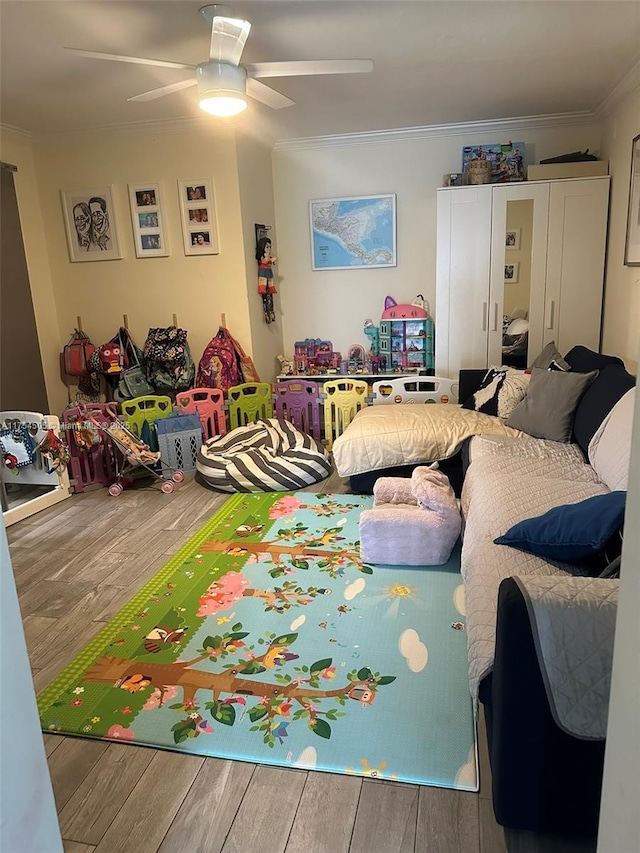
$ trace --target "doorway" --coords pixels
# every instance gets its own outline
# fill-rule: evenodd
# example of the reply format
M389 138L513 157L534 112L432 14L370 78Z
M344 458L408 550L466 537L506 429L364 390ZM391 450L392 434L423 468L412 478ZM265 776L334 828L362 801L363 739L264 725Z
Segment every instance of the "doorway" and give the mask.
M50 427L54 428L57 422L48 419L49 409L35 316L14 179L17 168L10 164L0 163L0 443L4 432L6 441L2 448L0 483L0 498L5 524L14 523L70 495L68 475L48 472L46 464L37 452L29 464L14 463L15 455L7 452L5 447L28 447L31 454Z

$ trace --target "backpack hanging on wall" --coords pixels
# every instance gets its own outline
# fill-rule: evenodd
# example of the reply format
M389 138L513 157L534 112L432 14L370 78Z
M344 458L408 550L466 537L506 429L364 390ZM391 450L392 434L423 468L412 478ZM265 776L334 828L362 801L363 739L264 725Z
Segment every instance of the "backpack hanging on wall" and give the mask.
M135 343L126 327L120 327L118 333L106 344L99 348L101 352L112 345L118 348L123 367L119 373L106 374L107 384L116 383L113 389L113 399L117 402L121 402L139 397L154 394L154 388L148 381L143 365L143 353Z
M259 382L259 376L251 358L245 354L244 350L225 327L221 326L216 335L207 346L200 360L196 380L196 387L207 388L214 388L226 391L229 387L246 382Z
M192 387L195 374L195 365L192 358L187 340L187 331L174 326L150 328L143 350L147 378L157 392L173 393L188 390Z
M78 377L85 376L91 372L89 365L90 359L96 348L91 342L89 338L83 331L75 330L67 345L63 347L63 358L64 370L67 375Z

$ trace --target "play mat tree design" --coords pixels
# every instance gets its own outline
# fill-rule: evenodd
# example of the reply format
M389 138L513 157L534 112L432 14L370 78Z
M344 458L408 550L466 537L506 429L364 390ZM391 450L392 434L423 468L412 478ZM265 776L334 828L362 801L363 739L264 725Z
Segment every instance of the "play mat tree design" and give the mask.
M168 706L182 717L171 727L175 743L213 731L204 713L208 712L214 723L233 727L238 718L234 705L242 706L252 725L250 730L262 733L264 743L272 749L277 739L281 744L290 724L305 719L310 730L322 738L331 738L331 722L346 714L337 708L322 709L318 706L323 700L332 699L343 708L348 698L367 704L373 703L378 688L396 681L394 676L381 674L362 667L347 674L348 683L333 689L320 689L320 678L329 681L335 677L336 669L329 658L294 667L299 677L274 672L272 683L246 677L279 668L299 656L288 651L299 635L294 632L277 636L271 632L248 647L243 643L249 632L242 631L242 623L236 623L230 632L205 638L200 654L195 659L167 664L143 662L108 656L101 657L85 674L82 682L114 685L132 694L154 687L150 703L145 703L140 710L152 710L163 705L172 686L182 690L182 701ZM201 661L223 661L243 648L243 656L222 665L222 671L214 672L192 669ZM210 691L213 699L203 704L195 700L198 690ZM257 702L249 707L246 697L257 697ZM259 646L267 646L259 655L253 652ZM301 706L291 715L294 703Z

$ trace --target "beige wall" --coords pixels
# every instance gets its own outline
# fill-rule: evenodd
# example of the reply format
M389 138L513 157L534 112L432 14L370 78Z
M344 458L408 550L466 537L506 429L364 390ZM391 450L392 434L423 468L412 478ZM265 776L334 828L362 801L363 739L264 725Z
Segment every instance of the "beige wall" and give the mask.
M605 285L605 305L602 347L604 352L616 354L625 360L626 367L635 374L638 367L637 359L640 348L640 267L629 267L624 265L624 254L628 206L632 139L640 133L640 86L637 86L604 121L602 156L610 161L610 172L612 176L608 249Z
M34 164L31 137L5 128L0 128L0 156L3 161L17 166L19 170L15 174L15 186L35 315L49 405L52 412L59 413L67 403L67 391L60 378L59 355L63 341L60 333L54 289L48 258L45 225L41 209L39 188Z
M271 149L255 140L244 137L238 140L237 150L240 199L247 274L248 304L254 361L262 381L273 382L278 371L277 355L284 352L282 325L281 292L273 298L276 321L269 324L265 323L261 299L257 291L257 262L255 258L255 223L273 226L270 232L274 255L278 258L278 235L274 227L275 221L271 159ZM279 273L280 265L277 261L274 271L274 280L279 292L283 286Z
M283 284L281 304L284 315L285 350L291 356L294 341L308 337L328 338L342 353L353 343L368 343L362 328L366 317L379 321L386 295L391 295L399 302L410 302L420 292L429 300L438 328L435 300L436 190L442 183L443 174L460 169L462 146L470 144L504 142L505 138L525 142L527 163L583 148L598 151L600 143L600 126L595 123L503 132L461 132L455 129L433 136L397 133L378 141L373 134L363 145L335 139L309 147L284 146L273 153L278 251L281 256L279 271ZM312 271L308 206L310 199L381 194L397 194L397 267L366 270Z
M640 625L638 614L640 607L640 527L637 522L640 515L640 394L636 393L627 502L625 517L625 528L611 685L598 844L598 853L636 853L640 848L640 775L638 771L640 763Z
M149 326L169 325L175 312L188 333L196 361L225 314L228 328L255 360L263 380L275 377L277 353L291 354L295 340L309 336L328 338L342 351L353 343L367 343L362 329L365 318L379 319L387 293L400 301L411 301L417 293L424 293L435 315L435 191L444 173L458 169L462 145L478 141L478 132L408 138L400 132L362 145L340 139L310 147L290 145L274 151L254 139L236 139L234 131L219 125L154 133L146 127L29 140L20 134L2 133L3 158L21 167L16 182L51 409L58 411L66 404L66 392L59 378L58 355L80 315L95 344L102 343L115 333L126 312L135 341L142 345ZM308 201L315 198L373 194L396 192L398 266L389 270L311 271ZM630 146L640 112L640 89L607 120L605 157L610 157L613 176L611 228L605 304L604 351L621 355L634 370L640 338L638 269L622 266L627 201ZM70 264L59 191L107 184L112 185L123 260ZM221 254L187 258L183 252L176 180L211 177L215 191ZM147 181L160 184L171 257L136 259L126 184ZM599 151L601 128L597 123L532 129L516 133L526 144L528 162L579 148ZM276 324L265 325L256 286L253 225L257 220L272 224L277 262ZM505 132L481 133L481 142L501 141Z
M217 129L190 129L154 134L145 129L126 129L80 135L38 138L34 145L34 157L43 219L47 225L46 237L61 338L67 340L80 314L84 328L96 345L106 342L116 331L127 313L131 332L138 345L143 345L149 326L170 326L174 312L180 325L188 330L191 349L196 362L219 326L221 313L225 313L227 326L248 352L252 350L234 132ZM70 263L59 191L97 187L112 184L119 241L123 256L122 260ZM210 178L214 189L220 249L219 255L184 256L176 181ZM127 184L159 183L170 257L137 259L135 253Z
M640 778L638 774L640 759L640 690L638 676L640 665L640 639L638 616L640 605L640 586L638 582L640 571L640 530L636 522L640 511L640 396L636 394L636 404L621 576L620 601L617 619L598 846L599 853L624 853L640 850ZM627 221L632 139L640 133L640 86L637 86L604 121L603 155L609 159L612 180L603 341L603 350L621 356L631 372L637 372L640 349L640 267L628 267L623 264Z

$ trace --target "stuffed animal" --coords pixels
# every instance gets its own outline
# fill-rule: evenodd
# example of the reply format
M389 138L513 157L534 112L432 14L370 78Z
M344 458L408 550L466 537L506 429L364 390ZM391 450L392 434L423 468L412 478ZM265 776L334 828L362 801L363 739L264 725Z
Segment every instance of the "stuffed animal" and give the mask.
M280 364L280 374L282 375L289 376L294 374L294 363L283 355L278 355L277 358Z

